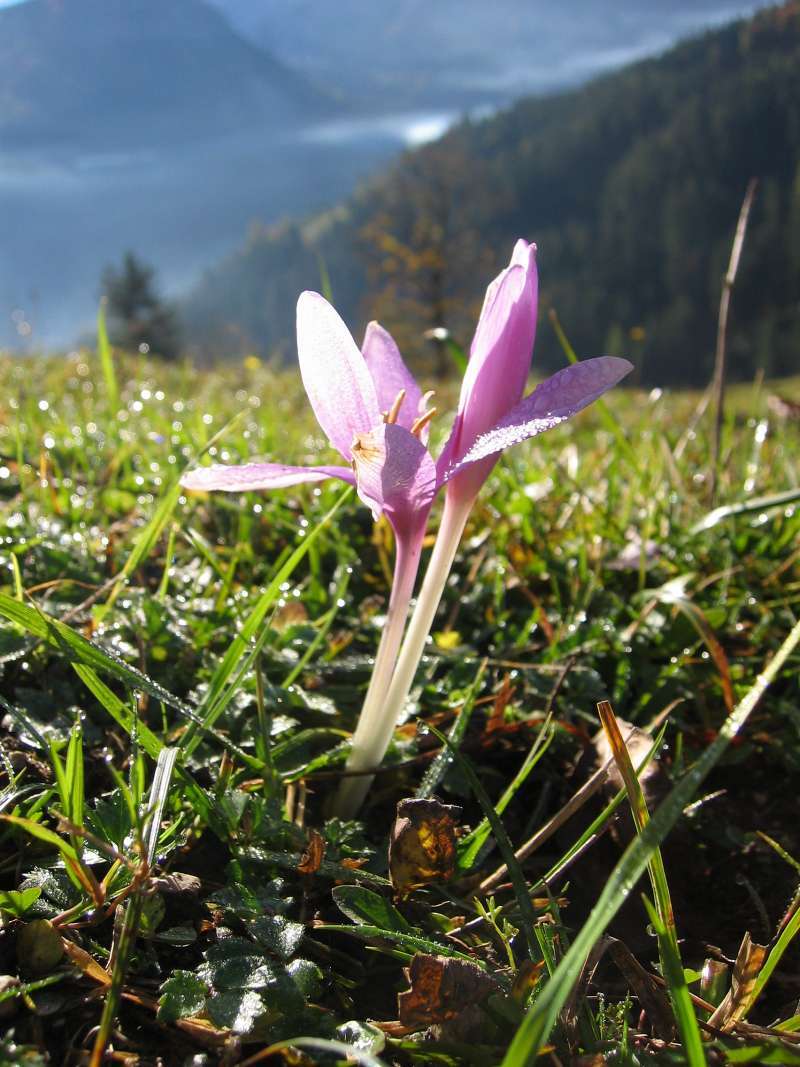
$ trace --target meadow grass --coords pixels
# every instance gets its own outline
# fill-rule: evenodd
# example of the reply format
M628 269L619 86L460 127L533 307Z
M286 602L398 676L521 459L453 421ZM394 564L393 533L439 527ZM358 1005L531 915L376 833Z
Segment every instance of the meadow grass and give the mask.
M797 958L799 849L795 778L800 768L797 682L800 591L799 428L771 413L768 383L737 387L729 396L715 502L709 499L710 425L700 394L617 391L578 418L503 457L471 517L409 707L358 823L328 818L383 622L393 558L390 532L338 484L235 497L182 495L176 479L191 464L264 458L318 463L327 452L296 375L251 360L212 371L113 357L101 339L99 355L0 361L0 699L2 703L0 1009L7 1028L0 1063L133 1063L337 1063L523 1065L540 1055L549 1063L800 1063ZM395 822L396 804L416 796L418 821ZM797 395L797 380L780 383L780 393ZM604 700L605 748L596 705Z

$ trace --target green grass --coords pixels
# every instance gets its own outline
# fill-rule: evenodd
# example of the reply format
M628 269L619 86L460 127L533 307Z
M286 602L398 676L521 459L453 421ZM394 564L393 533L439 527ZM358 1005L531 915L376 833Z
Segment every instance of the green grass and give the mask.
M710 414L698 415L700 395L616 392L598 409L504 456L469 523L410 708L357 824L327 818L380 634L392 554L387 532L338 484L246 496L185 497L175 485L182 469L200 460L318 462L327 452L296 375L251 363L208 372L117 358L101 343L100 355L0 361L0 814L0 1009L9 1032L0 1044L0 1064L101 1060L107 1047L139 1061L237 1063L272 1061L326 1063L344 1062L346 1046L363 1064L484 1065L559 1062L597 1054L617 1063L798 1063L796 774L800 771L797 688L800 599L800 430L769 413L769 384L731 389L715 515L708 494ZM450 867L406 895L393 894L387 852L397 801L434 792L440 802L461 807ZM608 700L621 720L651 731L633 765L653 751L642 789L626 801L616 779L559 816L597 767L598 702ZM708 1023L730 982L732 961L747 933L756 944L752 980ZM410 1006L405 971L414 959L433 985ZM702 977L709 958L722 973L721 986ZM537 842L518 860L512 854L536 834ZM797 379L777 391L796 396Z

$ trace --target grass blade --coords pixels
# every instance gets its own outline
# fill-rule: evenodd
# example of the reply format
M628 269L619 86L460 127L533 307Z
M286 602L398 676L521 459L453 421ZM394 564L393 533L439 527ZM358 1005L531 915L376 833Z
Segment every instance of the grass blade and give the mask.
M517 773L495 805L496 814L501 815L548 749L555 733L549 718L542 725L540 732ZM484 818L480 824L459 842L458 855L459 869L467 871L473 865L491 833L491 828L488 819Z
M107 332L106 315L107 299L103 298L100 303L97 318L97 351L104 379L110 414L115 419L119 409L119 393L113 357L113 352Z
M448 739L451 746L459 746L466 732L485 672L487 664L485 660L481 663L467 694L463 705L451 728ZM432 796L453 761L449 748L443 748L435 758L426 772L415 795L417 799L424 799Z
M140 925L144 895L149 881L151 866L155 856L160 826L168 796L173 771L178 753L175 748L164 748L159 756L149 796L148 813L144 830L144 853L133 882L133 887L127 904L114 959L110 985L105 998L101 1019L89 1062L91 1067L101 1067L119 1006L130 956L133 949Z
M447 738L433 727L428 724L428 728L447 747L467 780L490 825L499 849L507 866L520 912L531 959L537 959L536 918L528 887L519 863L516 858L512 844L490 798L486 792L471 764Z
M656 928L663 975L667 981L668 989L690 1067L705 1067L706 1063L699 1028L692 1006L681 960L669 888L660 849L656 847L652 853L648 867L656 902ZM605 734L625 787L637 833L640 837L649 823L649 813L640 782L633 767L630 756L611 705L608 701L600 701L597 708ZM645 906L651 911L650 902L645 899Z
M164 746L155 734L143 723L137 720L130 708L112 692L90 667L81 663L73 662L72 666L74 671L118 725L130 736L135 732L138 744L152 759L157 760Z

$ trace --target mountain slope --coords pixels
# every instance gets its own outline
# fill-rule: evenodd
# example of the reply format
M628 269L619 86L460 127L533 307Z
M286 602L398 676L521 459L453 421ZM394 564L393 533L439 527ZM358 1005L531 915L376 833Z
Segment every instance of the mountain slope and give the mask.
M745 14L764 4L754 0L674 0L664 5L648 0L574 0L559 6L548 0L444 0L393 0L391 5L370 0L342 0L327 5L316 0L212 0L246 36L266 46L306 74L340 92L354 107L465 107L475 103L506 102L523 94L574 85L593 75L665 47L687 33Z
M35 149L51 152L53 147L105 149L151 147L228 133L250 125L285 126L299 118L320 116L330 105L299 76L237 34L219 12L201 0L32 0L0 12L0 135L4 151Z
M527 100L492 119L460 126L439 142L405 156L392 170L331 214L305 224L254 233L241 251L209 274L187 305L187 319L213 351L228 349L233 325L249 346L293 352L292 303L300 288L319 286L319 257L327 264L338 306L352 323L377 315L396 332L413 359L431 360L420 337L423 328L445 324L466 342L485 280L505 261L515 236L524 235L539 243L544 305L555 305L580 354L628 354L637 361L644 381L705 381L710 369L719 292L741 199L750 176L761 179L734 299L730 352L735 371L743 376L759 365L772 374L792 370L800 343L800 92L800 4L793 2L682 45L657 60L643 62L560 97ZM561 359L549 328L541 327L536 359L555 365Z

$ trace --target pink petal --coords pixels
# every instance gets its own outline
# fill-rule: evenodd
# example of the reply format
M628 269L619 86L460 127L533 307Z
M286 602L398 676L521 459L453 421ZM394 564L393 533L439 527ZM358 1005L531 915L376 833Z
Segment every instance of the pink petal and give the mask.
M581 410L615 385L634 368L628 360L613 357L599 357L574 364L560 371L542 383L486 433L479 436L461 459L453 462L442 478L446 481L470 465L494 455L513 445L552 428Z
M307 291L301 294L297 307L297 340L300 371L307 394L320 425L331 443L348 461L351 457L351 445L356 434L366 432L380 421L381 416L374 384L364 359L341 318L331 305L319 294Z
M381 412L389 412L400 390L405 390L405 398L398 414L397 424L409 430L420 413L422 393L414 377L408 369L394 340L385 329L373 321L368 324L362 346L362 352L373 380Z
M297 467L271 463L255 463L239 466L215 465L196 469L186 473L180 478L180 483L184 488L192 490L238 492L277 489L305 482L314 482L334 477L355 485L355 478L351 468L339 466Z
M360 435L353 450L358 495L372 510L376 518L385 511L398 533L417 525L420 515L427 512L437 489L436 469L432 458L422 443L405 428L396 424L380 423L367 433Z
M515 266L521 266L527 271L529 267L531 256L535 257L536 249L535 244L528 244L524 239L519 239L515 244L509 265L488 285L480 315L479 322L488 316L501 285L504 281L509 270ZM473 339L473 349L475 345L475 339Z
M535 246L518 240L509 265L488 287L483 308L472 344L470 359L463 379L456 420L440 461L440 470L456 462L466 454L477 437L489 430L518 403L523 394L529 371L535 335L538 298L538 281Z

